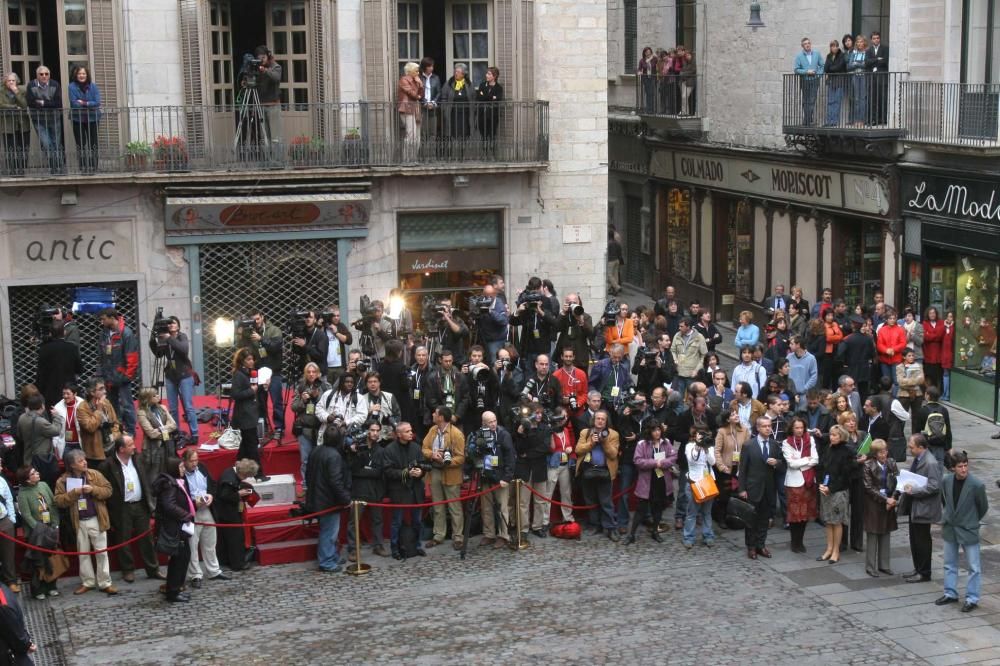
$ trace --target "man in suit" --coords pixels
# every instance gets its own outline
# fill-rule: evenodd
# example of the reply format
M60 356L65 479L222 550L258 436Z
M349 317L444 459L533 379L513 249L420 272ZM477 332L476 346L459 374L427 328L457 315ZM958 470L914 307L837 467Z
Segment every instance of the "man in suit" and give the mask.
M739 469L739 496L753 504L755 511L753 524L746 527L745 536L748 558L755 559L759 556L770 558L771 554L766 545L768 526L776 500L776 474L784 470L784 464L780 446L773 438L771 420L765 416L760 416L756 422L757 435L742 447Z
M882 414L879 403L873 397L865 400L863 407L863 411L865 418L859 423L867 433L871 436L872 440L878 439L882 439L888 442L889 432L889 424Z
M965 601L961 612L970 612L978 607L981 584L980 539L980 522L988 511L988 502L984 484L969 473L968 455L962 450L952 455L954 472L945 476L941 486L944 506L942 524L942 538L944 542L944 595L934 602L940 606L958 601L958 591L959 545L964 549L969 571Z
M64 339L64 322L60 320L53 320L51 330L51 338L39 345L36 378L36 386L42 394L48 407L52 407L61 400L63 387L69 383L75 383L76 377L84 372L78 347Z
M875 344L871 337L860 332L864 321L859 315L852 315L849 320L852 329L838 348L838 360L843 363L846 369L846 375L853 378L859 398L863 401L871 392L870 381L872 366L877 356Z
M802 97L803 125L810 126L814 121L814 113L820 78L823 74L824 62L822 58L817 52L812 50L811 42L808 37L801 40L802 51L796 55L794 62L794 71L799 77Z
M931 563L932 549L931 524L940 522L942 514L941 492L941 466L929 451L926 437L921 432L910 436L907 449L914 458L910 468L913 473L928 478L925 487L921 489L912 488L902 482L897 490L902 492L901 513L909 516L909 540L914 567L912 572L903 576L907 583L927 582L931 577Z
M763 304L766 311L772 314L777 310L783 310L787 311L789 300L785 293L785 288L783 284L777 284L774 288L774 295L765 299Z
M145 468L137 452L133 438L128 435L121 435L115 441L115 454L104 461L98 469L111 484L112 494L107 503L115 543L121 543L149 530L151 512L155 505L151 484L145 474ZM152 579L166 580L160 571L151 536L147 535L138 541L147 576ZM133 554L130 547L125 546L116 551L124 582L131 583L135 582Z
M889 50L887 46L881 44L880 32L876 31L871 33L871 44L866 52L865 67L870 72L869 105L869 125L883 125L887 123L889 85Z

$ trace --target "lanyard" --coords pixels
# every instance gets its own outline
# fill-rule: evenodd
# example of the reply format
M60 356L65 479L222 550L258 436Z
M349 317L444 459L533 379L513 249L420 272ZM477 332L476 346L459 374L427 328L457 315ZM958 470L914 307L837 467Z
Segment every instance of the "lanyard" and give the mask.
M617 339L621 339L623 335L623 331L625 326L625 320L622 320L620 324L616 324L617 330Z
M581 381L575 377L575 373L568 372L565 368L561 368L558 370L562 371L567 378L567 382L571 387L575 387Z

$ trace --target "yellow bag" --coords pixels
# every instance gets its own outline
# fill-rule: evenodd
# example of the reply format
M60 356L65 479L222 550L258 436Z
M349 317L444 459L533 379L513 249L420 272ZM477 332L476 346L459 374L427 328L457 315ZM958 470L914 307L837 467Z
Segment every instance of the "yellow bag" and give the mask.
M690 482L693 500L698 504L702 504L715 498L719 495L718 488L714 479L710 474L706 474L698 482Z

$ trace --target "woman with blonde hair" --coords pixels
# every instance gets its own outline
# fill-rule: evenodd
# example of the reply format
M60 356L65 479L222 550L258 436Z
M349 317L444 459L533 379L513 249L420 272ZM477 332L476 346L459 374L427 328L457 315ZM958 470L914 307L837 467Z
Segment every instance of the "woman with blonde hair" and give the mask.
M826 549L816 560L835 564L839 561L841 540L844 525L848 523L849 490L851 473L855 465L854 452L847 444L847 432L842 426L836 425L831 428L829 435L829 447L820 457L819 476L820 480L820 516L826 527Z
M864 499L864 528L866 535L866 573L872 577L879 577L879 573L893 575L890 565L890 534L897 529L896 505L897 501L894 496L899 472L896 461L889 457L887 443L881 439L877 439L872 442L870 456L863 469Z
M294 414L293 432L298 440L300 452L300 471L304 491L307 461L312 450L317 445L317 437L321 424L316 413L316 406L321 396L331 389L330 385L324 380L319 366L314 362L309 362L304 367L302 379L296 384L291 409Z
M138 404L137 421L144 434L141 459L146 469L147 479L154 479L161 473L170 471L166 468L166 462L169 457L177 455L175 439L177 424L167 409L162 406L158 389L151 387L144 387L138 393Z
M412 62L407 62L403 69L403 74L399 80L397 89L398 109L404 132L403 141L403 160L408 163L416 162L420 143L421 103L424 93L424 84L420 76L419 64Z

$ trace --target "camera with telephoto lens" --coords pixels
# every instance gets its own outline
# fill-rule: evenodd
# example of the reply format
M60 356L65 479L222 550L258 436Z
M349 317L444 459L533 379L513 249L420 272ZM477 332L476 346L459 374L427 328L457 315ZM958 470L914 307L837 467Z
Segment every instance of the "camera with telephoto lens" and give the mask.
M579 407L579 403L578 402L575 394L572 393L564 397L571 411L577 411Z
M497 433L489 428L483 427L469 434L466 450L466 465L469 472L478 471L484 479L494 482L499 482L499 470L495 468L488 470L483 469L486 456L493 455L496 449Z
M585 311L582 305L574 304L570 309L571 314L575 317L579 317L585 314Z
M641 352L645 361L647 365L651 364L655 364L657 359L659 355L659 351L655 349L643 348Z
M287 325L287 333L293 338L305 338L307 330L306 319L310 314L308 310L293 311L289 315Z
M470 379L474 382L484 382L488 379L490 372L489 366L484 365L476 365L478 366L471 367L468 372Z
M619 306L616 299L611 299L606 305L602 317L603 323L607 326L615 325L619 311Z
M253 54L249 53L244 53L241 68L239 74L239 79L243 87L248 88L256 88L258 83L259 68L264 65L264 59L257 57Z
M492 308L493 298L485 295L469 296L468 303L468 309L470 313L481 315L488 314Z
M357 374L362 375L368 372L372 367L372 363L370 359L366 358L361 358L356 361L355 366Z
M42 341L47 341L51 339L53 324L55 317L61 313L61 309L57 307L53 307L42 304L36 312L33 324L33 336Z
M251 341L251 336L254 332L258 332L255 319L252 317L243 317L234 320L234 330L238 331L243 345L248 345Z
M534 392L536 387L536 381L533 377L526 382L526 383L521 393L521 398L530 398L534 396Z

